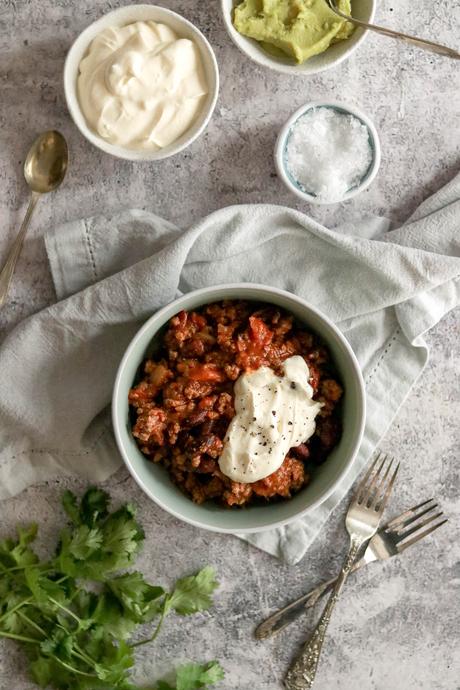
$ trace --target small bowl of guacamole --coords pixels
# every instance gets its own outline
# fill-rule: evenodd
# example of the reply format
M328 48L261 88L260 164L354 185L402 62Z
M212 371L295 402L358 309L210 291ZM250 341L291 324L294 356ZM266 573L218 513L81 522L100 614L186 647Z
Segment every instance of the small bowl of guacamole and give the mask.
M315 74L338 64L347 58L365 38L367 32L338 17L329 7L325 0L221 0L224 21L230 37L240 50L257 63L282 73L297 74ZM339 9L365 22L372 22L375 10L375 0L338 0Z

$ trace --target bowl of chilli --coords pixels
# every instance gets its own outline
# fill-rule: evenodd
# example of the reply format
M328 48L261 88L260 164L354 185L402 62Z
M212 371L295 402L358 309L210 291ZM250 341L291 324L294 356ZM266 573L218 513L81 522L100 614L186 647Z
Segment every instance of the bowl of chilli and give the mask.
M330 495L347 473L359 449L365 421L365 392L360 368L352 349L338 328L323 314L292 293L262 285L236 284L203 288L184 295L155 313L140 329L127 348L118 370L113 393L112 416L116 441L127 468L142 490L158 505L176 517L195 526L218 532L250 533L280 527L306 515Z

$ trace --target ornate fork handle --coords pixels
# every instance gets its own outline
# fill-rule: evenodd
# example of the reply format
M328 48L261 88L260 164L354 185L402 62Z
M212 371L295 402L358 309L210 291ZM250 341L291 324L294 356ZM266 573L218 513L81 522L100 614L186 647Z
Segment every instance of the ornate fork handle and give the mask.
M361 547L366 540L355 536L351 538L350 547L347 557L319 621L310 639L304 646L302 651L287 673L285 684L286 690L306 690L312 687L315 679L322 647L330 620L336 603Z

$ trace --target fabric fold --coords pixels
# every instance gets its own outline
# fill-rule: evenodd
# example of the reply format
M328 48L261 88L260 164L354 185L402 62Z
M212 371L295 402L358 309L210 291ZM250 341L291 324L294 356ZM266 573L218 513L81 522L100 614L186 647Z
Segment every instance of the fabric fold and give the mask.
M121 463L111 431L108 409L116 369L132 336L147 317L182 293L196 288L232 282L253 282L269 284L293 292L327 314L339 325L356 353L365 377L368 412L364 439L355 463L334 494L304 519L282 529L245 537L253 544L293 564L302 557L331 512L347 491L381 439L426 363L429 352L422 335L459 302L460 250L458 236L460 213L460 176L422 205L406 224L387 233L388 221L374 217L357 222L355 235L350 224L330 231L296 210L270 205L240 205L217 211L185 231L147 211L128 210L69 223L46 234L45 242L59 302L22 322L5 340L0 350L0 498L6 498L33 484L68 472L98 482L108 477Z

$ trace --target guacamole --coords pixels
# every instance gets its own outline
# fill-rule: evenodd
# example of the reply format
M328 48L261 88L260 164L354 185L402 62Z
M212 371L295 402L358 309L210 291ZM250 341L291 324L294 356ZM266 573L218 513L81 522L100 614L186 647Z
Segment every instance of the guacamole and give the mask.
M236 29L242 34L258 41L269 52L281 51L300 64L312 56L324 51L334 42L348 38L353 31L353 26L340 18L329 8L325 0L244 0L235 7L233 22ZM338 0L338 8L343 12L351 15L351 0Z

